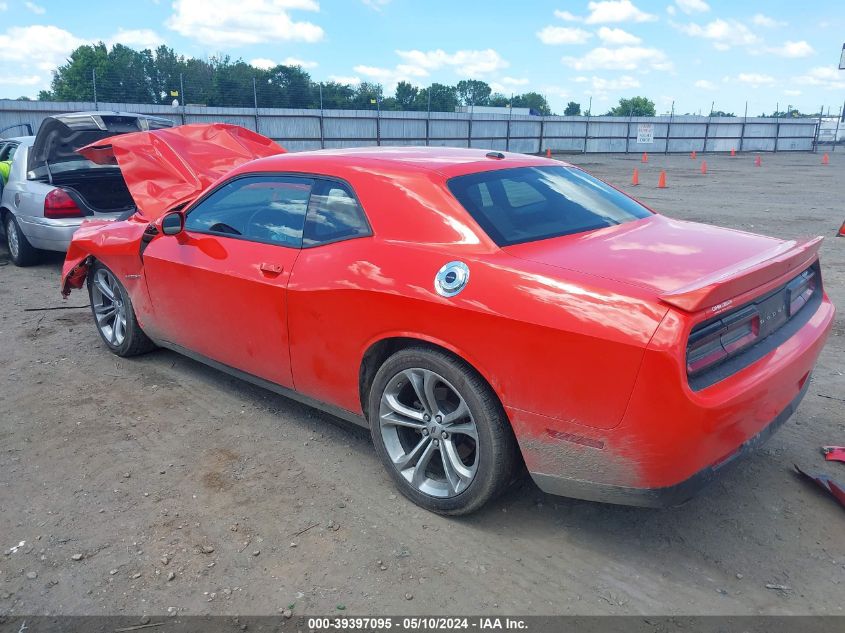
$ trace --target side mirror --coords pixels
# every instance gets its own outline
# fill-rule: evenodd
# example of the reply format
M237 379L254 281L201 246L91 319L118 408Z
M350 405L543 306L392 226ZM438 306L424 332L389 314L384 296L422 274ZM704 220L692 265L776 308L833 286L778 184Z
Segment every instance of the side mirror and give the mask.
M180 233L184 230L184 215L180 212L170 212L162 217L160 226L162 234L167 235L176 235Z

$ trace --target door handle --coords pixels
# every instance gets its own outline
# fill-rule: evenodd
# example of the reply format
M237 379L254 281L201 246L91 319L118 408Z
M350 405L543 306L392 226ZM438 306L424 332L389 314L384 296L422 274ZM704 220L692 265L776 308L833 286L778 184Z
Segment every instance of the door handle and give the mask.
M280 274L284 271L284 267L282 265L267 263L261 263L259 266L260 271L266 275L275 276Z

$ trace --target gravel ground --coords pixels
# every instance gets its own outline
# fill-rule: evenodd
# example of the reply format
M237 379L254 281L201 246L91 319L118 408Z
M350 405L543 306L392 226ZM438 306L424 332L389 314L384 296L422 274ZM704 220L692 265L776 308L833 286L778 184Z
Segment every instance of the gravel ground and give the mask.
M842 614L845 588L845 514L840 506L793 475L793 463L845 480L845 465L822 461L819 446L845 443L844 311L840 313L803 405L788 424L765 447L685 506L661 511L610 506L544 495L527 480L476 516L450 520L419 510L395 491L362 430L163 350L130 361L114 357L101 345L88 310L24 311L29 308L81 306L87 298L78 292L63 304L58 289L61 256L29 269L15 269L0 246L0 444L0 614L274 614L289 608L293 613L698 614ZM578 155L571 159L668 215L789 238L824 234L823 272L829 294L845 307L845 239L832 239L845 217L845 153L836 153L824 168L817 154L764 154L762 168L753 167L753 156L652 156L647 165L636 156ZM658 171L667 168L669 188L656 189ZM633 167L640 168L640 187L628 187ZM700 159L707 159L709 174L699 174Z

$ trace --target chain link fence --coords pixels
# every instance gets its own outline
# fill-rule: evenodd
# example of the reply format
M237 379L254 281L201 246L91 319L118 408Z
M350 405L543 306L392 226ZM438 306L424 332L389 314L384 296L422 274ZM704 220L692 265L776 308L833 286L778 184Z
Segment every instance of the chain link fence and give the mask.
M816 118L782 116L776 104L776 117L727 116L710 108L711 115L676 115L674 105L669 115L653 117L614 116L540 116L526 108L502 108L499 113L472 103L459 109L469 95L456 95L455 87L438 84L420 88L405 84L387 98L381 85L366 83L353 86L337 82L314 83L300 68L283 67L255 76L252 66L231 64L218 71L207 64L199 64L191 73L113 73L92 71L90 77L72 77L76 83L62 88L85 99L81 101L40 101L0 100L0 136L4 127L31 125L34 130L49 113L88 110L120 110L165 116L177 124L223 122L240 125L277 140L291 151L367 145L425 145L471 147L532 153L644 152L815 151L820 144L830 143L835 151L841 107L834 132L828 134L828 119L823 119L824 106Z

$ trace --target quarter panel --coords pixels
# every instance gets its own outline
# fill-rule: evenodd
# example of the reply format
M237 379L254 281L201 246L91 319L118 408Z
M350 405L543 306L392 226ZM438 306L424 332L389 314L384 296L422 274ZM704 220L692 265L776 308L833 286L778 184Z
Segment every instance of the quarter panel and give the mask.
M460 258L459 249L383 242L372 237L302 251L289 284L289 322L293 376L297 391L359 413L358 381L361 359L372 342L400 335L438 343L467 360L489 381L504 405L595 428L612 428L621 421L645 347L666 310L628 296L554 276L539 265L527 265L501 253L463 258L470 267L470 280L465 290L451 299L439 296L433 289L434 275L445 262Z

